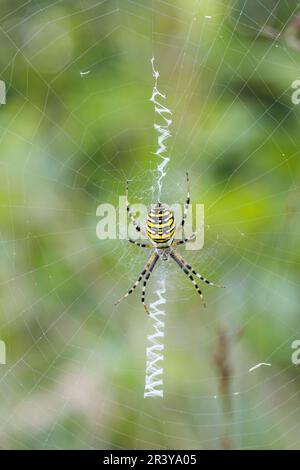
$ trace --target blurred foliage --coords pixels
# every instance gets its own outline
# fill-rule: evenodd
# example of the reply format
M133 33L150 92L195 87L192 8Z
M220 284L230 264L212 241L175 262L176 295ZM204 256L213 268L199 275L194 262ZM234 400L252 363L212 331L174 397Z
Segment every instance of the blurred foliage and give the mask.
M7 84L7 103L0 108L1 149L0 194L1 227L0 276L1 287L0 337L7 345L7 365L0 365L1 448L221 448L299 448L299 369L291 363L291 342L300 337L299 324L300 227L299 220L299 128L300 108L291 103L292 83L299 77L300 52L288 44L284 32L297 13L297 1L281 2L270 0L224 2L220 0L166 2L139 0L32 2L1 0L0 77ZM186 251L185 256L207 277L226 284L226 290L203 289L208 306L205 311L184 275L170 263L167 278L167 309L163 400L143 399L146 338L152 327L140 303L138 292L117 308L113 304L136 278L145 261L145 253L121 240L98 240L96 236L96 208L102 201L117 205L127 177L132 179L130 199L149 204L156 164L153 108L149 100L153 83L149 61L154 53L160 73L159 89L165 93L174 118L169 148L170 161L164 185L164 198L169 204L185 200L184 174L187 169L191 175L192 201L205 203L205 245L201 252ZM226 386L232 405L222 408L222 368L216 364L219 337L225 338L230 375ZM148 301L163 270L157 269L148 290ZM272 366L247 372L257 362L270 362Z

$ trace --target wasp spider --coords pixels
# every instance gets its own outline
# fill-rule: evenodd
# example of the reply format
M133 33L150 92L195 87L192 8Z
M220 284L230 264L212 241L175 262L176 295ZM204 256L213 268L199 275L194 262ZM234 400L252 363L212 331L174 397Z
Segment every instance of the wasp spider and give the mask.
M124 296L119 299L115 304L117 304L130 295L135 289L144 277L141 301L147 313L149 313L148 307L145 303L145 293L148 280L158 260L168 260L170 256L189 278L200 296L205 307L202 293L193 276L197 277L206 284L217 287L225 287L213 283L200 274L196 272L190 264L180 255L174 250L174 246L184 244L194 238L197 233L193 233L188 238L184 238L184 226L187 215L190 202L189 185L189 176L186 172L187 186L187 197L181 222L178 229L182 231L182 239L177 241L173 240L176 230L174 215L167 205L159 202L152 207L147 217L147 230L142 229L132 214L128 201L128 180L126 184L126 200L127 212L133 223L137 231L148 237L151 243L142 243L129 239L130 242L142 248L153 248L153 251L137 280Z

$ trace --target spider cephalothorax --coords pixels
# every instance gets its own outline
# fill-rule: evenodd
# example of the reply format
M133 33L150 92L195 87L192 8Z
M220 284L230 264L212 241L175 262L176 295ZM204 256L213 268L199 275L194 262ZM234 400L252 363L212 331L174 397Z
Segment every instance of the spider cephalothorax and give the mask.
M166 247L164 248L156 248L156 252L160 258L161 259L164 261L168 260L172 250L171 247Z
M202 293L193 276L195 276L208 285L219 287L225 287L212 283L200 274L196 272L190 264L180 255L176 253L173 247L187 242L191 240L195 237L195 233L184 239L184 226L190 202L189 189L189 178L187 173L187 197L183 215L179 228L182 230L182 239L178 241L174 241L176 229L174 217L173 213L166 204L158 203L153 205L147 217L147 231L143 230L135 219L130 209L128 201L128 181L126 185L126 199L127 211L137 231L148 237L151 243L142 243L129 239L129 242L143 248L153 248L153 252L150 256L145 266L137 280L125 295L115 303L116 304L131 294L143 278L144 278L141 300L147 313L149 313L147 306L144 301L147 282L159 258L166 261L170 256L190 279L203 301Z

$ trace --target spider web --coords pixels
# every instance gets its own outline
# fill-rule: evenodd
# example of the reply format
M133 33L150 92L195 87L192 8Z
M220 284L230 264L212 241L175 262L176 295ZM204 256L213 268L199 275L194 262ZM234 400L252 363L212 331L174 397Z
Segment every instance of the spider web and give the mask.
M1 143L1 284L0 337L7 345L7 364L0 366L1 425L0 440L2 448L178 448L299 448L299 405L297 368L291 362L291 342L300 337L298 317L299 291L298 259L299 141L299 110L291 101L291 83L299 77L299 52L288 45L285 32L297 13L297 1L142 1L78 1L32 2L3 1L0 30L2 48L0 77L7 85L7 101L0 109ZM126 240L98 240L95 235L97 206L103 201L118 205L118 196L124 194L124 181L130 177L130 202L150 203L156 162L151 155L157 142L153 127L153 109L148 100L152 85L149 60L154 54L160 68L160 89L166 93L174 122L169 148L170 162L161 197L170 203L185 201L184 171L191 172L191 199L205 204L205 246L200 252L181 251L193 266L212 281L225 283L226 289L202 288L208 306L205 311L193 287L173 264L159 265L149 285L147 297L151 301L151 288L165 269L167 310L165 329L164 400L143 400L146 337L149 324L136 294L116 309L112 305L137 277L145 261L145 252L127 244ZM260 362L270 364L248 371Z

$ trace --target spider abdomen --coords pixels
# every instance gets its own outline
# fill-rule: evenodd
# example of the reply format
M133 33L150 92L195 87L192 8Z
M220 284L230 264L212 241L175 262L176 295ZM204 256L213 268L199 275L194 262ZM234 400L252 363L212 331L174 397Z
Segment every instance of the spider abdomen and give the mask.
M167 244L173 238L175 229L175 225L174 216L173 212L169 209L167 205L160 203L152 207L152 208L148 214L147 219L147 233L149 237L155 244L162 245Z

